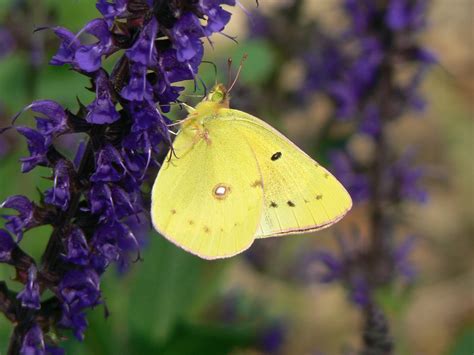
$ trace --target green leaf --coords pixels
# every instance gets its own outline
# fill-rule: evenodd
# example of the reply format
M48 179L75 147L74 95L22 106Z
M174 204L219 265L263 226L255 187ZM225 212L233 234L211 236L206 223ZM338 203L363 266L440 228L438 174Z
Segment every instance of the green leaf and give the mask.
M255 328L251 326L247 326L205 325L179 324L168 341L158 353L165 355L198 354L214 355L229 354L233 349L238 348L247 347L255 343L255 338L257 333Z
M206 262L182 250L163 238L153 233L150 245L145 249L144 261L134 266L135 278L130 286L129 323L134 332L140 333L160 343L165 341L180 318L192 309L196 301L202 299L201 292L207 292L206 288L211 287L217 280L216 276L209 280L207 271ZM214 267L218 266L222 267L223 262L215 262ZM207 284L203 284L203 280L207 280Z

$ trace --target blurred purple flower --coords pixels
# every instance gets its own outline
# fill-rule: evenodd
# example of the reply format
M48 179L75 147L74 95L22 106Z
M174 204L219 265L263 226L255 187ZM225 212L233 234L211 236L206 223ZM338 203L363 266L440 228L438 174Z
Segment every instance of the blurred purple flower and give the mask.
M265 354L274 354L279 353L283 344L285 340L286 334L287 329L283 322L277 321L272 324L263 330L260 341L261 348Z
M370 191L369 180L367 176L361 172L356 171L354 163L350 158L348 154L342 151L333 151L330 155L330 161L335 175L343 184L348 191L355 202L359 202L367 199L370 195Z
M14 50L15 44L15 40L14 38L8 29L3 27L0 27L0 59L1 59L7 56Z

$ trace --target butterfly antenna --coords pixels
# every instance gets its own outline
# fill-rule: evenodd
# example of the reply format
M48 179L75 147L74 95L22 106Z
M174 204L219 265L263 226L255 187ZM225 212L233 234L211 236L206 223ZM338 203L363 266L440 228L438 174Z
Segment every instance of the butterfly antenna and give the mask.
M237 71L236 75L232 83L229 87L227 91L228 92L230 92L236 83L239 77L245 61L248 57L248 55L249 54L245 53L242 58L240 62L239 67Z
M230 56L227 61L228 70L227 87L229 87L231 83L232 77L231 79L232 73L232 59Z

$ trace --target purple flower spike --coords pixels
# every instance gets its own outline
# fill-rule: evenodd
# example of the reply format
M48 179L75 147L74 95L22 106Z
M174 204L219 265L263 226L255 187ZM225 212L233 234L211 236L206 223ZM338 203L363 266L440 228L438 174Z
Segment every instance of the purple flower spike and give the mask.
M393 256L395 263L396 268L398 273L406 278L407 282L411 282L415 279L416 273L415 268L409 260L410 254L411 254L416 243L416 238L413 236L408 236L394 251Z
M9 263L11 260L11 253L14 248L15 248L16 244L13 239L7 231L3 229L0 229L0 262L5 263Z
M69 205L70 197L70 168L68 164L65 160L59 160L56 164L54 168L54 183L51 189L46 190L45 195L45 202L59 207L61 210L66 211Z
M48 165L48 160L46 156L48 152L50 143L50 139L37 131L28 127L18 126L16 128L19 133L23 135L27 139L28 145L28 149L30 153L30 157L25 158L21 158L22 166L21 170L25 173L31 170L35 167L39 165Z
M105 124L112 123L118 120L120 117L119 113L115 110L115 105L112 99L110 84L106 71L101 70L97 72L94 83L96 88L96 99L87 107L89 111L85 119L90 123L99 124Z
M77 63L78 67L87 72L93 72L100 69L101 65L102 56L111 54L113 49L112 37L109 31L107 22L102 19L96 19L89 22L80 32L86 32L94 36L100 40L97 43L92 45L83 45L78 48L75 54L75 62Z
M45 354L45 345L42 332L40 327L35 323L28 331L24 337L20 352L23 355L41 355Z
M173 86L178 82L195 79L204 54L202 39L222 30L232 16L222 5L235 5L235 0L196 0L170 1L136 0L96 0L95 4L102 16L89 22L76 34L62 27L51 28L60 41L59 49L50 62L54 65L69 65L71 69L90 80L95 99L81 103L75 113L51 100L38 100L26 107L35 113L36 127L14 127L26 138L30 155L21 159L23 173L40 166L50 169L53 178L48 187L40 192L40 201L37 205L23 196L11 196L0 207L17 210L4 216L6 230L0 229L0 261L15 267L19 281L27 284L18 297L28 312L17 306L7 318L16 320L18 325L13 333L12 344L18 346L11 352L28 354L61 353L51 337L43 335L42 331L69 329L81 341L88 325L86 316L89 309L101 303L100 278L110 264L115 263L120 271L125 271L140 254L140 247L145 245L150 226L143 182L159 165L157 161L171 141L168 125L172 122L164 115L170 110L170 104L177 101L184 86ZM46 224L53 226L52 236L38 261L41 272L36 279L36 261L24 251L19 243L27 229ZM80 134L81 143L72 155L58 148L59 138L68 139L73 134ZM53 293L41 309L39 289ZM29 329L36 319L47 320ZM109 58L110 67L104 68L104 58ZM119 51L117 58L109 56Z
M23 290L17 295L17 299L21 301L22 306L25 307L35 309L40 309L40 301L39 286L36 280L37 272L36 268L33 264L28 271L28 277L27 282Z

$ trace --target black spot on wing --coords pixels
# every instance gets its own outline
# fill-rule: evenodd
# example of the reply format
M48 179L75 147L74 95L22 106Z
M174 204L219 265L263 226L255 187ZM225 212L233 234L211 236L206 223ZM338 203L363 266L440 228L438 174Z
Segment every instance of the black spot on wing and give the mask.
M273 200L272 202L271 200L270 207L274 208L278 207L277 202L276 204Z
M288 206L293 207L295 207L295 204L290 200L288 201L287 202Z
M275 153L271 156L271 160L274 161L279 160L277 159L281 158L282 154L281 152L277 152Z
M323 196L322 194L318 194L317 196L316 194L316 200L320 200L324 197Z

